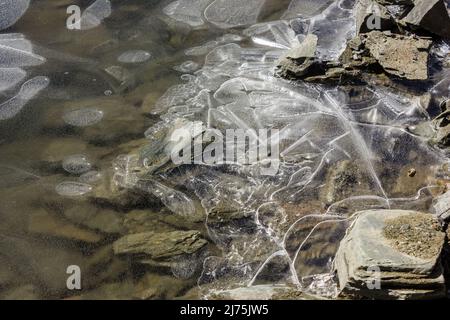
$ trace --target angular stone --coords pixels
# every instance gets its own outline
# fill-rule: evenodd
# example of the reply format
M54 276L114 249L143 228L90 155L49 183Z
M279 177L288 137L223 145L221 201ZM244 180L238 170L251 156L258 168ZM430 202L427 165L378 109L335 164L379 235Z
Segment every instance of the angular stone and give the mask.
M435 199L433 205L433 212L436 216L445 221L448 221L450 218L450 191L447 191L447 192L440 196Z
M445 289L442 267L439 260L441 250L444 244L445 234L435 229L438 223L431 215L412 211L392 210L370 210L358 213L358 217L341 243L335 259L335 266L339 280L341 294L370 298L393 299L415 299L444 297ZM370 287L379 280L379 287ZM432 239L425 241L416 240L424 238Z
M397 35L386 32L373 31L364 35L365 47L369 50L371 55L375 58L387 73L402 78L410 80L428 80L428 56L432 43L431 39L412 37Z
M402 21L404 23L417 27L421 27L435 34L444 38L450 38L450 18L444 0L414 0L414 7Z
M198 231L175 231L163 233L150 232L128 235L123 237L115 242L113 246L115 254L137 254L146 255L153 259L160 259L169 258L182 255L195 253L206 245L207 241L203 239Z

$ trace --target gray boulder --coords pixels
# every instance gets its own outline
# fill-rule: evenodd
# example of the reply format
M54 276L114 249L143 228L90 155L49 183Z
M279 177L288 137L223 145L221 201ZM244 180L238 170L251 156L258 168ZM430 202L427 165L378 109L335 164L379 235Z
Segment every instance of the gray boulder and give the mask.
M439 230L440 226L438 222L432 215L412 211L392 210L371 210L361 212L341 243L336 256L335 267L339 280L341 295L365 298L380 299L412 299L437 298L445 296L445 287L442 267L440 261L440 255L445 239L445 233Z
M442 220L446 221L450 221L450 191L447 191L447 192L440 196L435 199L433 205L433 212L436 216Z
M408 14L402 21L404 23L413 27L420 27L428 31L444 38L450 38L450 19L444 0L415 0L413 9Z

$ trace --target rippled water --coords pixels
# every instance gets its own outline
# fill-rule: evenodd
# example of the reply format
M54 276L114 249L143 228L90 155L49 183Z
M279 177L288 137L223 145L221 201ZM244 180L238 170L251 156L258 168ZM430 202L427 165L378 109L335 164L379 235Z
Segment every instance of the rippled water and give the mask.
M258 284L277 284L293 286L313 294L331 296L335 286L329 274L336 247L356 211L369 208L411 208L426 210L442 176L446 177L445 156L426 142L433 110L424 110L419 95L402 94L385 87L328 87L291 83L272 77L276 60L305 37L304 24L319 35L319 53L336 57L343 49L342 42L352 35L351 1L270 0L114 1L110 12L107 1L73 1L84 8L80 30L69 30L66 25L68 0L32 1L23 18L0 34L0 254L0 298L71 298L170 299L178 297L205 298L226 290ZM208 128L279 129L280 161L277 175L261 175L261 163L246 165L235 163L217 166L195 165L172 166L161 150L169 150L168 132L200 121ZM137 255L114 255L112 244L124 235L146 232L164 233L196 230L208 243L202 250L157 261ZM67 289L68 266L80 266L82 290ZM448 82L444 74L436 70L433 96L448 96ZM418 173L413 179L406 174L413 167Z

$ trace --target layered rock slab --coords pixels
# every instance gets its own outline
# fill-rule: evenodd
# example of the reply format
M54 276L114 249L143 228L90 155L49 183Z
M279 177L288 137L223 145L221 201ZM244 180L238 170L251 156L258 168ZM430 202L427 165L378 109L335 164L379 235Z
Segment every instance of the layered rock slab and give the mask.
M440 261L440 255L445 239L445 233L436 229L437 220L431 215L413 211L393 210L370 210L358 213L358 217L341 243L336 256L335 267L338 276L341 295L365 298L390 299L410 299L439 298L445 296L445 287L442 267ZM421 242L418 238L422 239L429 236L432 241ZM398 226L402 232L394 232ZM425 252L429 254L420 254Z

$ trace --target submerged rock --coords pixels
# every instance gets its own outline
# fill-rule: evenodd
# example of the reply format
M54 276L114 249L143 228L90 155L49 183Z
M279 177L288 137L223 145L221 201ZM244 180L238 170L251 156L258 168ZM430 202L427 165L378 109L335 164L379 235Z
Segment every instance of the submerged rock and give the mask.
M206 245L207 241L201 238L200 232L195 231L175 231L171 232L163 233L150 232L128 235L118 240L114 244L114 250L115 254L143 254L152 259L168 258L182 255L195 253Z
M372 210L361 212L341 243L336 256L335 267L339 280L341 294L360 297L388 299L410 299L437 298L445 296L445 289L442 266L439 259L446 235L440 230L438 221L431 215L412 211L392 210Z

